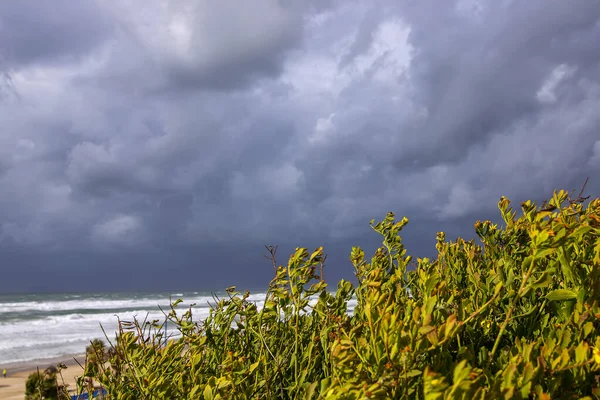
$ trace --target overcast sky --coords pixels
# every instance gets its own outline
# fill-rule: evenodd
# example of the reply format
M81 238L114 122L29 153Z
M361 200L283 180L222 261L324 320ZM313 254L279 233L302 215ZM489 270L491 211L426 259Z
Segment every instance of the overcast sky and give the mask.
M293 247L325 245L330 260L325 277L353 277L348 257L353 244L373 250L379 238L367 224L391 211L411 219L404 236L410 254L432 257L435 232L472 237L474 220L498 217L497 202L502 194L515 202L546 199L555 188L576 189L591 175L586 193L597 196L600 184L600 0L455 1L297 0L208 1L112 0L0 1L0 292L12 291L221 289L231 284L259 288L267 283L273 268L263 257L265 244L281 244L279 263L285 263Z

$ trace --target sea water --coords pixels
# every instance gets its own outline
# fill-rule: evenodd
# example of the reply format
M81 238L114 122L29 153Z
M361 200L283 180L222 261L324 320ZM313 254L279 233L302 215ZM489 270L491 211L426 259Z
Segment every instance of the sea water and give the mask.
M191 292L187 293L117 293L0 295L0 365L53 358L75 354L82 354L92 339L99 338L107 342L102 327L110 340L114 339L119 317L122 321L132 321L134 317L140 320L155 320L164 321L165 317L161 309L168 313L170 302L180 298L184 301L177 306L178 314L182 313L195 303L191 310L194 321L200 321L208 316L210 307L215 305L215 298L227 297L225 293ZM265 292L256 292L249 297L260 309L264 303ZM174 326L167 323L166 332L168 336L175 337L177 332ZM356 302L353 298L348 305L351 313Z
M214 296L223 297L224 293L206 293L192 292L190 293L117 293L0 295L0 365L4 364L52 358L73 354L82 354L93 338L100 338L107 342L102 329L106 332L108 339L114 339L118 324L118 318L124 321L132 321L134 317L140 320L166 320L162 310L168 313L170 309L170 302L180 298L184 300L177 308L179 314L183 313L191 304L196 303L193 309L193 320L201 320L208 315L210 306L215 304ZM265 293L252 294L250 299L256 301L258 306L262 306ZM170 332L167 322L167 335L173 335L176 331Z

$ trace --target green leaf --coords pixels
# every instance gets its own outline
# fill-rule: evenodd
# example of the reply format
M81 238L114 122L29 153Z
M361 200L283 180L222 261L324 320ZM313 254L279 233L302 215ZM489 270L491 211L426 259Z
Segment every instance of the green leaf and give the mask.
M313 382L307 386L306 391L304 396L304 400L311 400L313 397L315 391L316 385L317 387L318 382Z
M467 365L467 360L464 360L455 366L453 373L453 383L456 384L464 380L468 377L470 372L470 368Z
M532 262L533 262L534 258L533 256L528 256L523 260L522 264L522 268L525 272L530 267Z
M213 392L211 386L207 384L203 393L204 397L205 400L212 400L213 398Z
M322 379L320 383L320 393L322 393L323 394L331 384L331 380L329 377L325 377L327 378Z
M582 236L589 232L591 229L592 231L592 227L588 225L583 225L579 227L573 232L573 235L576 237Z
M258 361L250 365L248 372L251 374L259 365L259 362Z
M182 302L184 301L180 298L178 299L172 303L172 306L175 307Z
M494 290L494 294L495 296L498 295L503 287L504 286L502 281L501 281L497 283Z
M418 370L415 369L408 372L404 375L403 376L403 377L410 378L421 375L422 373L422 371Z
M584 342L580 342L575 351L576 357L576 363L580 363L584 362L587 358L588 350L589 349L588 345Z
M426 335L434 331L435 329L435 327L430 325L425 325L427 326L423 326L418 329L419 334Z
M434 272L428 278L425 284L425 294L429 296L432 292L435 287L439 282L440 280L440 275Z
M426 300L425 307L425 311L426 315L430 315L433 311L437 301L437 296L432 296Z
M551 254L556 250L553 248L547 248L542 250L536 251L535 256L535 260L544 258L549 255Z
M592 322L588 322L583 326L584 338L586 338L594 329L594 325Z
M570 290L562 289L558 289L553 291L552 291L546 295L546 298L550 301L562 301L575 299L578 295L576 293Z
M549 286L552 282L552 277L551 277L549 272L548 271L544 271L540 277L529 286L532 288L543 288Z

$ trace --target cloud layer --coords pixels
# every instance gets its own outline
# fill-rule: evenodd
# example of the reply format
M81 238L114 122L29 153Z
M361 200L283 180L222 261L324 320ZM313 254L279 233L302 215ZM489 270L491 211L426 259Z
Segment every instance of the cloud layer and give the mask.
M4 252L2 290L39 290L48 275L68 282L117 267L134 272L143 265L158 270L203 271L207 287L221 282L224 270L251 280L264 244L311 245L330 244L335 273L352 275L345 261L350 246L375 241L367 222L392 210L413 220L406 233L411 252L428 253L436 231L472 235L472 221L495 216L496 202L502 194L516 201L547 198L554 188L574 189L592 175L587 192L597 196L600 184L594 177L600 168L600 3L594 0L460 1L254 1L251 6L234 1L58 1L46 6L30 1L0 3L0 228L0 246ZM131 287L153 283L149 279L130 279ZM206 265L224 264L222 272ZM26 271L38 271L39 282Z

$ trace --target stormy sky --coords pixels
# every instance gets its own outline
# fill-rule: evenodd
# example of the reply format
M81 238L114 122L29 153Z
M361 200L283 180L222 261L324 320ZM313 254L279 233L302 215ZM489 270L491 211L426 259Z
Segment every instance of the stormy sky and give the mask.
M403 235L408 251L417 256L433 256L435 232L472 237L474 220L498 217L497 202L502 194L514 201L546 199L555 188L576 189L590 176L587 193L597 197L600 184L600 0L455 1L413 0L251 0L161 0L0 1L0 292L39 291L178 290L221 289L231 284L251 288L265 287L273 269L263 257L265 244L280 244L279 263L285 263L294 246L324 246L329 255L325 278L353 277L347 255L354 244L373 251L380 238L367 225L390 210L411 220Z

